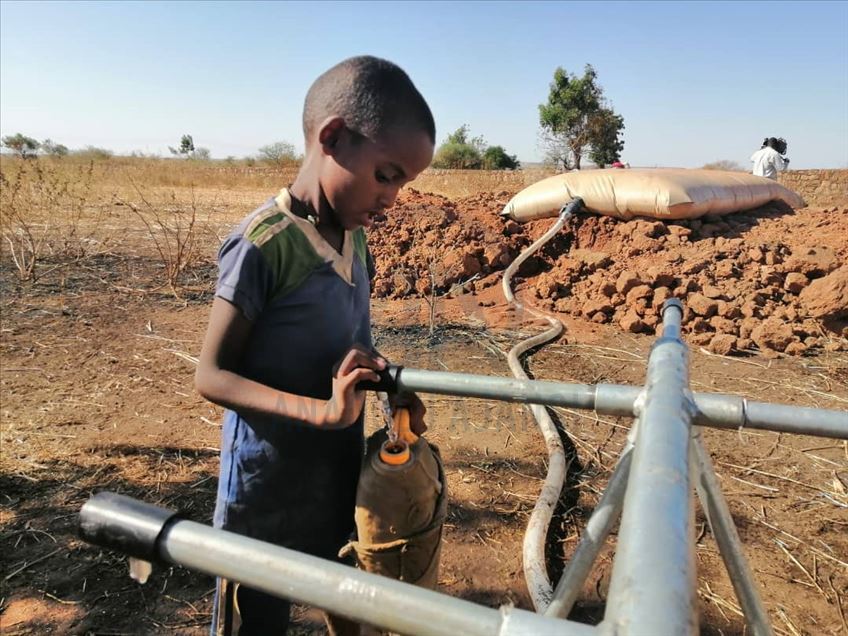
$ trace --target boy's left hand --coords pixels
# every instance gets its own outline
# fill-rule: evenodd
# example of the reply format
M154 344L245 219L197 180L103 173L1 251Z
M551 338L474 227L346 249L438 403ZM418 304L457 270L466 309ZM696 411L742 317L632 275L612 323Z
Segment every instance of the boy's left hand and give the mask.
M410 413L410 429L414 434L419 436L423 434L428 428L424 420L426 412L426 408L418 396L414 393L399 393L389 395L391 407L394 413L395 408L402 407L409 409Z
M389 393L389 399L393 414L398 407L403 407L409 409L410 413L410 429L414 434L419 436L426 432L428 428L424 420L426 413L426 408L416 393L408 392L403 392L399 393ZM372 347L372 352L374 355L388 363L388 359L379 352L376 348Z

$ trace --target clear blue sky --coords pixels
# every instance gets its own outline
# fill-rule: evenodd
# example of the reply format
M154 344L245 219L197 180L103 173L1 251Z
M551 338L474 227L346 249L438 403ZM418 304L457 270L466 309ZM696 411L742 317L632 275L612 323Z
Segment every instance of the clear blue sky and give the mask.
M100 2L82 3L1 2L0 17L0 132L51 138L72 148L90 144L120 151L166 152L186 132L216 157L249 155L268 142L287 139L301 149L300 110L309 83L322 71L347 56L366 53L389 58L406 69L430 103L436 119L439 140L465 122L490 143L502 145L525 161L539 161L537 106L544 101L556 66L580 73L585 63L594 64L607 96L626 123L624 158L634 165L698 166L723 158L745 164L764 136L786 137L793 167L848 167L848 2L773 2L543 3L397 3Z

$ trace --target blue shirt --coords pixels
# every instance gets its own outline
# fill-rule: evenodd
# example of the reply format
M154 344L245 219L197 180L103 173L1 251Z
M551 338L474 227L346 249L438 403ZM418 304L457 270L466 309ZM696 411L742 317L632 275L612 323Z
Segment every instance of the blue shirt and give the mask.
M234 304L252 324L252 330L235 373L288 393L326 400L331 397L333 368L355 343L371 348L369 258L363 229L345 233L341 255L325 241L309 221L292 214L290 194L285 189L246 218L224 242L219 252L219 274L216 295ZM316 554L327 541L324 532L349 533L353 517L353 504L363 441L362 415L353 426L337 431L321 430L300 420L228 411L225 415L222 436L221 476L214 525Z

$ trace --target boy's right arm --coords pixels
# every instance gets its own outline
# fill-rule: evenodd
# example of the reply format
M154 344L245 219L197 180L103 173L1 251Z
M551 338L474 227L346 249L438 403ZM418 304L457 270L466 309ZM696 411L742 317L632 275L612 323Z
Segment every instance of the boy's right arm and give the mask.
M283 392L244 377L235 372L251 331L252 324L235 305L217 296L213 302L208 329L203 343L195 376L195 385L201 395L212 402L233 410L298 419L318 427L331 428L343 428L352 424L358 417L364 403L364 392L356 390L356 383L367 380L380 381L374 370L384 368L385 362L356 349L350 351L340 366L333 383L333 397L328 401Z

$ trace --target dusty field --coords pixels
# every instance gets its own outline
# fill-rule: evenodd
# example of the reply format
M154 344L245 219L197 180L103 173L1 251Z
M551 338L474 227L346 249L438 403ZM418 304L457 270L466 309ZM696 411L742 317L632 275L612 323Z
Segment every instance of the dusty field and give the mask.
M125 560L82 543L75 536L75 516L81 504L95 491L114 490L186 511L194 520L209 522L214 501L220 412L193 393L193 356L197 354L211 298L216 244L228 227L272 192L263 184L204 182L193 190L153 179L139 191L118 171L93 178L78 209L59 194L44 194L41 202L62 201L80 214L73 233L65 219L51 219L52 238L38 266L39 281L20 283L7 248L0 263L2 297L2 457L0 461L0 533L3 578L0 625L3 634L204 634L209 617L212 580L177 568L158 568L145 587L128 579ZM839 265L848 257L848 214L843 207L797 211L770 209L742 216L733 228L689 228L688 241L672 244L676 232L640 234L638 221L624 230L600 219L582 219L522 277L523 298L560 312L567 327L565 338L535 355L529 365L536 378L641 383L649 347L654 294L662 288L739 306L764 286L775 288L758 306L754 330L779 312L803 350L787 356L782 349L738 342L745 316L726 318L736 329L733 357L709 352L714 336L725 332L700 313L710 328L692 329L693 389L745 394L755 399L848 409L848 356L840 317L814 318L798 295L784 287L802 247L827 248ZM491 217L514 188L449 200L411 192L371 236L379 268L373 314L378 345L388 357L409 366L508 375L503 350L536 327L502 305L497 273L545 224L514 229ZM847 634L848 538L848 447L844 442L771 433L707 431L705 436L777 634ZM445 592L494 606L509 601L528 608L519 558L523 529L545 470L543 444L530 419L520 407L428 396L430 438L444 451L452 499L440 583ZM560 514L550 537L551 570L556 574L575 545L623 442L629 422L557 410L575 461ZM744 634L737 603L701 512L697 513L701 626L707 634ZM652 292L641 316L632 285L610 312L566 306L569 298L592 299L602 280L615 285L627 268L642 276L669 253L681 254L678 271L697 258L708 263L679 281L641 280ZM603 614L614 535L572 617L595 622ZM193 216L198 236L170 285L162 246ZM575 269L562 254L573 249L606 253L609 263ZM720 260L734 264L734 285L721 287L725 277L704 279ZM630 333L621 322L632 309L647 328ZM87 249L72 259L56 238L72 245L83 235ZM828 266L805 273L810 285L838 269ZM311 634L313 613L301 610L298 631ZM764 256L739 265L744 253L757 248ZM636 255L628 252L643 238L654 241ZM719 286L723 297L709 298L707 285ZM723 251L718 239L744 241ZM762 267L771 267L771 282L762 282ZM375 407L369 403L370 422L377 422Z

